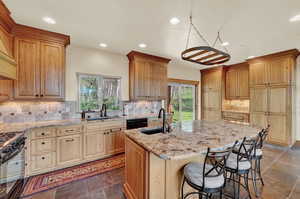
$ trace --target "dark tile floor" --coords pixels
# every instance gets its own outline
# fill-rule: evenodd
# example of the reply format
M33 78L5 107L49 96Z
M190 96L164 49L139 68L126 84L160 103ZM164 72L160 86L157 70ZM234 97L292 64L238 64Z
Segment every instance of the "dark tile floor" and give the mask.
M300 199L300 146L296 146L290 149L285 149L276 147L266 146L264 150L264 158L262 162L262 168L265 185L264 187L259 186L260 199ZM32 196L25 199L126 199L122 192L122 186L124 179L124 169L117 169L112 171L80 181L75 182L44 192ZM245 196L245 192L240 195ZM252 198L255 198L252 192Z

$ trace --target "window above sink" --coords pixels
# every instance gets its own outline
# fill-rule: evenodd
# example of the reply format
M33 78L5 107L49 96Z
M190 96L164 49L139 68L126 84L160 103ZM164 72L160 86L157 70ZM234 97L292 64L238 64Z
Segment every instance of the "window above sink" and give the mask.
M121 77L113 77L102 75L87 74L81 73L77 73L78 91L78 111L96 111L101 109L102 104L107 104L107 111L121 111L121 89L120 91L121 83Z

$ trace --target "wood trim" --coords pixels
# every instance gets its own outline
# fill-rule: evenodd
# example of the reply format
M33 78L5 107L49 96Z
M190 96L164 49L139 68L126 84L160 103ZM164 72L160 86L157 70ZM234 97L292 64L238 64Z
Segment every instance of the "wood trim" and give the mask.
M224 69L226 70L233 67L241 67L247 65L249 66L249 64L246 60L245 62L238 63L236 64L228 65L224 65Z
M166 63L168 63L172 60L167 58L166 58L152 55L143 53L141 52L135 51L131 51L131 52L127 54L128 59L131 61L136 57L142 57L140 58L150 59L156 61Z
M247 59L247 61L250 65L250 63L259 62L265 61L271 59L278 57L285 56L291 56L296 58L296 57L300 55L300 53L298 49L292 49L288 50L279 52L266 55L258 57L253 58L251 59Z
M10 15L11 15L11 13L5 5L2 0L0 0L0 26L2 26L7 32L11 32L12 28L17 24L15 22Z
M178 79L172 78L168 78L168 82L171 83L173 83L186 84L198 86L199 85L199 81L189 80Z
M200 70L201 73L208 72L212 71L221 70L223 69L224 65L220 65L222 66L217 66L203 69Z
M48 31L32 27L27 26L25 25L17 24L13 27L12 32L13 36L22 37L40 40L57 43L59 43L65 46L69 45L70 43L70 36L58 33Z

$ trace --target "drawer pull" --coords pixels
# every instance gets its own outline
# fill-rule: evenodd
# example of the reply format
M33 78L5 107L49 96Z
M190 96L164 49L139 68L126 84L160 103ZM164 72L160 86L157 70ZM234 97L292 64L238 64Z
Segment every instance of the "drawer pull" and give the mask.
M40 143L43 145L46 143L44 142Z
M46 158L44 157L40 158L43 160Z
M73 139L67 139L66 142L73 142L75 140Z
M73 129L69 129L71 130L66 130L66 132L73 132L75 130Z
M46 133L41 133L42 136L46 135L44 134Z
M18 165L20 163L16 162L15 165Z

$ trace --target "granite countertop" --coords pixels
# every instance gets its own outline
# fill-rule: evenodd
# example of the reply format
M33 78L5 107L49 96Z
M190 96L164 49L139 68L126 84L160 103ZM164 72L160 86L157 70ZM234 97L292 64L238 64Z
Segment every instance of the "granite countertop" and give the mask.
M141 129L125 130L126 135L147 150L153 153L163 159L169 160L176 159L182 159L205 153L208 147L213 148L222 148L233 144L237 140L242 140L245 136L250 137L256 136L261 129L247 125L237 124L229 122L223 121L212 122L196 120L195 121L189 122L178 123L172 132L167 134L162 134L162 133L151 135L147 135L139 132Z

